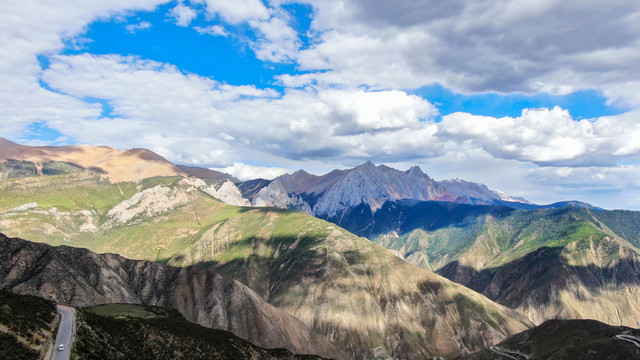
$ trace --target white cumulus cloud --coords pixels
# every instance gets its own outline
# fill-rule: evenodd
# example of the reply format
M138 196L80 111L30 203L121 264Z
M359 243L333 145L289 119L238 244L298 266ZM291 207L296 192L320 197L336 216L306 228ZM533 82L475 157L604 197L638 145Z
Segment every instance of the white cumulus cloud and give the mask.
M197 11L194 9L181 3L180 3L170 10L168 15L173 18L176 24L184 27L189 25L197 16Z
M582 89L597 89L614 93L618 85L638 87L640 76L636 65L640 59L640 3L619 0L605 3L593 1L566 2L561 0L527 1L502 0L474 2L455 0L443 2L435 0L390 2L381 0L356 0L347 2L339 0L307 0L315 8L311 31L315 40L309 48L300 51L298 58L301 69L322 71L303 75L305 82L375 86L397 88L415 88L436 83L459 92L539 93L565 94ZM640 106L636 92L615 93L618 102Z
M331 108L336 116L354 124L360 129L371 130L390 128L403 128L408 127L412 128L422 119L430 119L438 113L434 106L423 98L400 91L394 90L390 91L338 90L327 90L319 93L319 97Z
M269 19L269 11L260 0L205 0L208 12L218 15L231 24L235 24L256 19Z
M552 109L525 109L520 117L514 118L509 117L499 118L472 115L467 113L456 113L445 116L440 124L439 134L443 137L459 142L469 141L485 150L496 157L536 163L542 165L595 166L615 166L618 160L640 159L640 147L637 140L640 135L640 128L637 122L638 113L578 121L572 118L568 112L556 106Z
M223 26L219 25L209 25L211 26L201 27L197 26L193 28L199 33L202 34L207 34L215 36L221 36L225 37L229 36L229 34L225 28Z
M131 24L126 25L125 28L131 33L135 33L139 31L149 30L152 26L150 22L146 21L142 21L142 22Z
M287 173L292 173L291 169L272 167L254 166L236 162L234 164L228 167L220 168L211 168L211 169L229 174L241 180L247 180L260 178L270 180Z
M164 1L160 0L116 0L110 1L88 0L84 1L74 0L46 1L48 0L7 1L0 13L0 87L0 131L6 136L19 136L29 124L40 121L46 123L50 121L71 121L80 122L98 116L101 110L99 105L86 103L76 98L62 95L41 87L39 77L42 69L37 56L56 54L64 48L64 39L68 39L81 33L90 22L101 17L107 17L133 10L151 10Z

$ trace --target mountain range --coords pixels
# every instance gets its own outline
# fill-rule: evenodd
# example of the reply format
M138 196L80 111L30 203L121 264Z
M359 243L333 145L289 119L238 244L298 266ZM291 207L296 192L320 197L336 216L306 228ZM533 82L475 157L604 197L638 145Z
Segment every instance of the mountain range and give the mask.
M162 157L146 149L134 149L123 151L104 146L24 146L0 137L0 175L5 178L49 174L69 173L91 168L104 172L104 176L114 183L140 180L156 176L194 176L217 188L228 187L221 194L211 194L221 201L235 205L247 205L297 209L323 219L336 220L357 207L364 206L373 214L386 202L407 199L426 201L446 201L477 205L500 205L525 209L562 207L571 204L582 207L593 207L588 204L574 201L543 205L533 204L523 198L510 196L500 191L492 191L485 185L459 179L444 180L439 182L432 179L416 166L406 171L400 171L383 165L375 166L371 161L348 170L336 170L321 176L310 174L303 170L280 176L273 180L256 179L243 182L230 175L202 167L181 165L174 165ZM240 193L243 200L238 201L234 196L232 201L224 196L231 192L235 194Z
M218 272L236 279L253 289L263 299L295 316L313 330L325 336L357 358L377 356L399 356L416 359L421 356L475 351L490 343L522 330L531 324L520 315L494 303L476 293L432 273L413 266L395 257L385 249L329 223L301 213L261 208L239 208L219 202L197 188L198 180L182 178L148 179L138 184L112 184L89 172L60 176L30 178L33 182L7 181L3 193L12 195L1 200L0 228L11 235L53 244L85 247L98 252L116 252L129 258L159 261L176 266L193 266ZM15 206L27 197L29 206ZM464 328L461 323L477 318Z
M263 348L285 348L291 351L341 359L453 357L478 351L551 318L591 318L615 325L640 326L640 213L632 211L608 211L580 202L563 202L541 206L462 179L435 181L417 167L401 171L368 162L357 167L316 176L301 170L272 180L257 179L243 182L228 175L201 168L175 165L145 149L122 151L101 146L27 147L0 138L0 231L13 238L2 237L2 287L18 293L38 295L75 306L91 306L103 303L124 302L173 307L192 322L230 332ZM58 278L65 270L70 278ZM50 245L30 243L17 237Z

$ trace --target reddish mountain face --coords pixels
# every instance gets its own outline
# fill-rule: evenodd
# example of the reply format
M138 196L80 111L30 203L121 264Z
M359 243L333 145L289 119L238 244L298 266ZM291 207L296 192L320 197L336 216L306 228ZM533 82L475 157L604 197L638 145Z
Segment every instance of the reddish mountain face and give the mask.
M35 164L36 171L40 174L42 168L46 163L57 162L69 163L83 169L96 168L104 172L104 176L113 183L128 181L136 181L155 176L167 176L184 175L183 171L161 156L147 149L133 149L122 151L104 146L88 146L84 145L70 146L27 146L14 143L0 137L0 164L9 160L25 161Z

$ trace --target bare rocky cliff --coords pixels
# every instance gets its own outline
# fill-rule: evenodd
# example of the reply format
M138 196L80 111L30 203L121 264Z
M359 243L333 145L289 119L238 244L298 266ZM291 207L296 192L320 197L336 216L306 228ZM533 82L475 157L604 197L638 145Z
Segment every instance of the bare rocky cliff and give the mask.
M252 343L265 348L285 348L295 353L310 353L332 358L346 358L344 354L322 337L312 332L297 319L265 302L251 290L237 281L227 279L213 272L192 267L178 268L152 262L130 260L114 254L96 254L85 249L73 248L64 246L58 247L34 243L0 234L0 287L20 294L40 296L58 303L81 307L110 303L133 303L158 306L173 307L182 313L188 320L207 327L226 330Z
M455 200L456 197L449 194L432 179L422 172L419 167L413 167L405 173L382 165L376 167L370 161L353 169L347 173L324 193L313 208L314 215L323 218L330 218L338 216L346 210L365 203L374 212L382 206L386 201L404 199L429 200Z
M201 188L204 192L223 202L227 204L238 206L252 206L249 200L243 198L241 193L234 183L229 180L225 180L217 186L211 185Z
M252 199L253 205L259 207L272 207L281 208L300 211L311 216L312 212L310 206L298 196L294 194L288 194L287 192L279 180L274 180L268 185L260 190Z

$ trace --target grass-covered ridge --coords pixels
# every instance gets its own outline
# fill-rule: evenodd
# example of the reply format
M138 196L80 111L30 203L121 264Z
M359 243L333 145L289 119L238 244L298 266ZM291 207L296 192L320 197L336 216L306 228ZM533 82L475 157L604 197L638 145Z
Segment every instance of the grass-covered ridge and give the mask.
M498 218L490 215L483 215L470 222L465 226L453 225L431 231L417 229L401 236L385 235L378 237L374 241L399 252L406 257L417 252L427 257L432 269L436 270L453 261L464 258L468 260L477 259L486 267L498 267L543 247L560 248L573 244L579 248L586 248L591 242L598 243L608 236L616 236L613 232L603 227L590 210L569 207L549 210L517 210L507 216Z
M63 210L71 211L86 210L102 213L122 201L131 197L138 191L158 185L174 183L182 177L157 177L145 179L137 183L133 182L125 182L114 184L101 177L99 172L85 170L72 174L67 174L4 180L0 182L0 191L4 194L0 199L0 212L6 211L28 203L35 203L46 209L54 207Z

